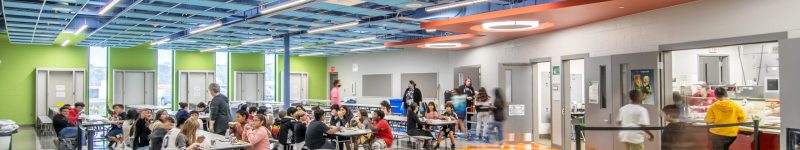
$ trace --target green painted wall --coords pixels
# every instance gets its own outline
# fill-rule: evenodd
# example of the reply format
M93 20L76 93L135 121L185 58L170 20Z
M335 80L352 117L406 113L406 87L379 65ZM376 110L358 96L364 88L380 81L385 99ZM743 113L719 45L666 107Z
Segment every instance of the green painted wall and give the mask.
M301 72L308 73L309 83L309 99L324 100L330 99L327 96L329 92L327 88L328 81L327 64L327 57L307 57L291 56L290 61L290 72ZM276 81L281 81L282 76L283 68L283 56L278 56L276 73L278 73ZM282 89L281 82L276 83L276 87L278 90L276 98L280 98L282 93L280 89Z
M195 51L175 51L174 63L173 82L173 109L177 107L178 99L178 95L177 91L179 79L178 80L179 71L184 70L192 70L215 71L215 57L214 53L201 52Z
M128 48L110 48L109 53L108 88L108 102L107 104L109 109L115 103L113 100L114 97L113 92L113 72L115 69L122 70L150 70L157 71L157 52L154 50L148 49L149 43L145 43L134 47Z
M3 105L0 108L0 119L10 119L21 125L32 125L35 121L35 68L77 68L88 69L88 48L85 47L73 46L62 47L58 45L34 45L12 44L9 41L5 33L0 33L0 84L0 101Z
M233 100L239 100L236 99L234 82L235 82L234 77L234 72L238 71L251 72L263 72L265 69L264 62L264 54L254 53L231 53L230 55L229 82L229 98Z

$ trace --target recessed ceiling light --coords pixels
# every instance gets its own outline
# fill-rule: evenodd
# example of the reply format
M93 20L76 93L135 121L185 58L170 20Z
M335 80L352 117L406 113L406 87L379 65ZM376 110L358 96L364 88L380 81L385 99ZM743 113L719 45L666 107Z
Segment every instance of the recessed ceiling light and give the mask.
M621 6L617 8L623 9L626 7Z
M534 29L539 27L539 21L503 21L499 22L495 22L483 23L481 27L485 30L494 31L512 31L527 30Z
M462 46L462 44L460 43L427 43L426 42L425 47L430 48L458 48Z
M421 4L416 3L413 3L405 5L406 7L411 8L418 8L424 6Z

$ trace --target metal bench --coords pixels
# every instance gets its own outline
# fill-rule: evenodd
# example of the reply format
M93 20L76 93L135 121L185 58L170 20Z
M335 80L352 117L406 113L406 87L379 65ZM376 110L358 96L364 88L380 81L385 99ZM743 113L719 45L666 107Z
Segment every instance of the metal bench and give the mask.
M38 116L37 119L37 129L38 129L40 134L45 135L56 135L54 130L53 129L53 122L51 118L47 116Z
M431 149L431 147L432 145L430 144L433 138L434 137L424 136L411 136L411 138L417 141L422 141L422 144L426 144L427 142L427 147L422 147L422 149ZM419 147L419 143L415 143L413 144L414 148Z

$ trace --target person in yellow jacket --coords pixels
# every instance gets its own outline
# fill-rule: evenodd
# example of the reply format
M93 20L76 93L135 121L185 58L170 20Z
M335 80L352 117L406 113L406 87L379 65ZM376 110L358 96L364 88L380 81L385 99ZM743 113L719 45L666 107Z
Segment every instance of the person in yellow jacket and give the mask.
M742 123L746 121L745 113L743 109L737 104L731 100L728 99L727 94L724 88L716 88L714 93L718 101L712 104L709 108L705 117L705 122L710 125L721 124L727 124ZM712 138L712 150L728 150L730 145L734 142L738 134L739 126L733 126L731 127L726 127L712 128L708 130L711 132Z

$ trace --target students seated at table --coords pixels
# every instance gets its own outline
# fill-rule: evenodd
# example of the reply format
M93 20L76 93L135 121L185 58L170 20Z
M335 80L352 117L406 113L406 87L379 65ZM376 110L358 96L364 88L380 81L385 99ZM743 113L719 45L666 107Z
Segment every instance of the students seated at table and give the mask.
M385 116L386 115L390 115L392 112L392 107L390 103L387 101L385 100L380 103L381 107L381 110L384 111Z
M148 137L150 141L150 146L149 150L161 150L163 146L164 137L174 128L175 122L174 118L168 117L166 118L161 120L162 123L156 128L153 131Z
M254 120L255 115L257 115L258 109L256 106L250 106L249 108L248 106L247 113L249 113L249 116L246 116L246 121L248 121L249 122Z
M134 128L134 136L132 148L135 150L143 149L147 149L149 145L149 141L148 137L152 130L148 127L152 124L152 112L153 111L148 108L143 108L139 113L139 117L136 122Z
M60 139L67 138L73 138L77 136L77 129L74 124L72 124L68 121L67 116L69 116L69 109L68 105L63 107L59 108L59 114L56 114L53 118L53 127L55 131Z
M177 149L194 150L199 149L200 144L204 143L205 137L203 136L197 136L197 131L200 127L200 123L196 120L192 119L188 119L183 125L180 129L180 134L177 136L176 141L177 141L175 147L179 148ZM170 141L168 144L174 143Z
M363 109L359 110L358 114L350 124L353 127L360 129L366 129L371 130L372 128L372 120L373 119L368 116L368 111ZM372 136L372 134L369 134L357 137L353 140L351 140L354 146L361 145L365 145L365 147L368 147L368 141Z
M197 111L199 111L199 112L204 114L208 114L209 110L207 109L207 105L203 102L199 102L197 105Z
M448 126L443 126L436 138L437 139L437 143L434 149L438 149L440 143L443 135L449 136L450 141L451 145L451 149L455 149L455 125L446 125ZM454 105L451 103L447 103L445 106L445 112L439 117L440 119L453 120L458 120L457 116L454 112Z
M331 108L331 114L330 125L340 127L346 127L349 123L352 118L352 113L345 107L343 107L339 105L332 105Z
M331 114L332 116L330 122L329 122L331 126L342 127L348 127L350 122L352 119L352 113L349 111L347 107L345 107L338 105L332 105L331 108ZM352 147L351 146L350 144L341 143L339 146L340 148L343 147L348 150ZM346 141L350 140L350 137L338 137L339 140L342 140Z
M148 127L149 127L151 131L155 131L157 128L161 128L163 126L161 126L164 122L166 119L170 117L167 110L162 110L164 109L157 111L155 119Z
M326 140L324 134L333 134L341 130L337 127L328 127L322 120L324 116L324 111L313 111L314 120L308 126L307 130L305 134L305 142L306 140L305 146L310 149L332 149L335 147L331 143Z
M71 124L76 125L77 123L77 121L82 112L85 107L85 104L81 102L78 102L74 103L74 105L75 106L70 109L69 110L69 114L67 117L67 119Z
M250 123L250 126L247 126L243 134L243 140L253 144L252 146L245 148L248 150L265 150L269 149L270 144L269 140L270 136L269 130L268 132L267 127L271 126L273 120L269 119L263 115L256 115L254 121Z
M278 112L278 116L275 120L272 129L272 136L277 138L279 133L280 133L280 127L283 123L283 120L286 116L286 112L285 110L281 110ZM276 148L275 148L273 149L278 149Z
M112 125L110 130L109 131L106 136L112 144L108 144L113 147L114 143L123 143L121 135L123 134L123 132L122 128L123 124L126 120L127 114L125 114L124 110L124 106L120 104L115 104L111 107L113 108L113 113L110 115L109 120Z
M409 104L409 111L407 111L407 117L406 126L407 132L409 136L425 136L432 137L432 135L429 131L425 131L424 128L424 123L420 120L418 115L417 114L419 113L419 109L417 105L412 103L413 104ZM424 143L424 147L428 147L428 143Z
M282 118L281 121L279 132L277 136L277 139L279 143L279 148L287 149L290 148L292 135L294 134L294 129L295 121L293 117L297 111L298 110L294 107L289 107L287 110L287 115Z
M372 119L373 123L370 129L373 131L374 138L371 141L371 149L380 149L391 148L394 138L392 134L391 128L387 121L383 119L385 116L384 111L380 110L374 110L373 112Z
M259 106L257 113L258 114L263 115L267 115L267 109L269 109L265 106Z
M303 147L305 143L305 134L307 130L307 125L312 121L307 118L308 115L303 111L298 110L297 112L296 110L294 117L296 120L294 127L294 135L292 141L294 144L294 150L302 150Z
M243 140L243 133L248 124L248 120L247 119L249 115L244 111L237 111L236 121L235 119L236 124L229 126L231 131L238 140Z
M436 108L436 106L434 102L430 102L426 104L423 101L423 104L425 104L425 116L424 114L425 119L439 119L439 114Z
M139 115L138 116L138 111L134 109L129 109L126 114L126 119L122 125L122 130L123 132L120 141L124 141L122 143L118 143L113 147L118 148L123 148L130 146L128 142L126 141L134 139L133 138L134 132L134 127L137 119Z
M184 102L180 102L179 105L180 109L176 112L175 117L177 121L177 126L180 127L190 116L188 107L188 103Z
M302 106L304 105L298 105L296 106L297 110L297 111L301 111L306 112L307 110ZM305 116L306 120L312 120L311 117L311 115L307 113L303 113L307 115Z

